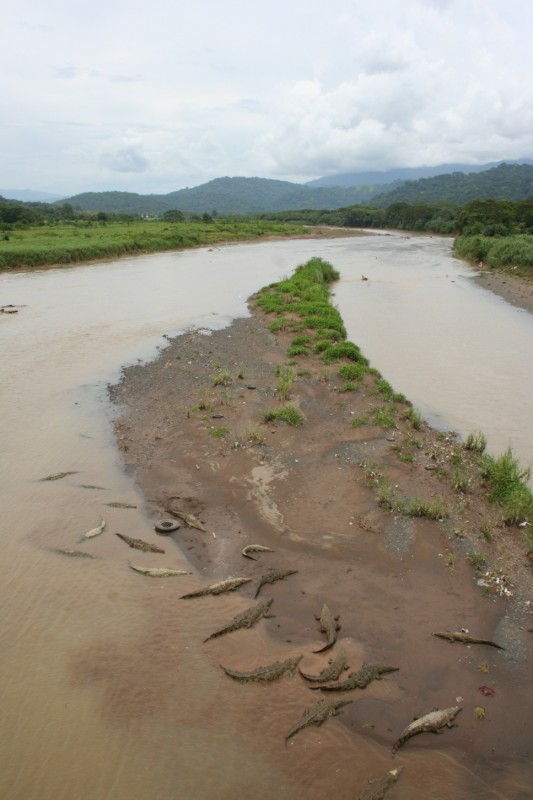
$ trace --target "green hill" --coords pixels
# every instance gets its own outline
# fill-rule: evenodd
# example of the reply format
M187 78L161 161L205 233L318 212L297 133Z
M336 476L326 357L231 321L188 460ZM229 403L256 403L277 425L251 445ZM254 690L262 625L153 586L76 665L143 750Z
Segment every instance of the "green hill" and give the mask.
M510 164L504 163L496 167L479 173L465 174L459 172L406 182L392 190L374 197L373 203L381 207L386 207L396 203L422 204L443 203L462 205L477 199L490 199L523 200L533 197L533 166L526 164Z
M377 194L378 187L325 187L313 188L290 182L258 178L226 177L216 179L197 187L183 189L163 195L143 195L118 191L80 194L66 199L75 209L113 213L125 213L158 216L173 208L187 214L197 214L210 213L247 215L293 208L316 208L333 209L352 204L368 202Z
M326 186L354 186L384 184L390 184L417 180L423 178L429 178L440 175L460 172L466 174L486 171L500 165L504 161L498 161L477 165L457 163L443 164L431 167L418 167L398 168L383 170L364 171L340 173L323 177L308 182L304 185L311 187ZM522 158L515 161L508 161L504 163L521 164L532 164L533 162L529 159Z
M387 187L378 184L346 187L340 186L313 186L262 178L228 177L218 178L193 188L188 188L162 195L154 194L144 195L120 191L84 193L61 201L56 206L68 204L76 210L145 216L161 216L168 210L178 210L185 214L252 215L292 210L317 209L328 211L352 206L371 205L383 208L398 203L416 205L449 204L460 206L477 199L525 200L533 197L533 165L504 163L485 171L466 174L458 172L392 184Z

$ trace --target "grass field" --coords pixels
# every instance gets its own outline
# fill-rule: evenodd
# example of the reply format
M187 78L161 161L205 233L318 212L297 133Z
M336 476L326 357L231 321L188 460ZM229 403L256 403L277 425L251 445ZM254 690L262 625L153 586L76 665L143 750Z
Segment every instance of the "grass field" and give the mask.
M11 230L0 237L0 269L72 263L114 257L129 254L172 250L274 236L300 235L307 229L299 225L243 218L239 219L215 219L209 223L199 220L188 220L177 222L158 220L113 221L99 222L82 220L68 223L44 225Z

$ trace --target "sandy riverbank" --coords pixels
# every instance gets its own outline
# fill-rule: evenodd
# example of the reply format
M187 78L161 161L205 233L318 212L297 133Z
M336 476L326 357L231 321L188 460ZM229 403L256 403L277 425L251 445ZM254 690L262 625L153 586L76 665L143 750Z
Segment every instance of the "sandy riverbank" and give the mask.
M171 341L154 363L129 367L111 395L123 410L115 429L125 462L145 494L147 513L155 519L178 510L197 516L205 526L205 532L184 526L170 537L187 555L199 575L194 587L236 574L258 579L270 568L299 570L297 574L262 590L274 600L276 618L265 623L271 638L305 648L303 667L308 672L319 671L328 656L313 654L322 641L314 619L325 601L340 618L340 637L355 670L365 661L393 664L401 669L395 678L368 688L363 699L343 713L343 723L358 730L370 724L367 735L387 749L394 735L416 715L454 704L459 696L465 709L458 727L437 741L421 736L413 750L450 747L468 754L474 762L529 753L528 729L533 703L517 689L527 678L531 649L529 602L533 597L533 585L519 532L499 526L497 510L487 503L478 470L452 434L444 435L425 426L413 428L407 403L397 402L393 426L351 425L356 418L369 417L384 404L372 375L358 392L339 392L338 368L325 366L316 355L298 361L291 399L306 419L302 427L260 422L263 411L278 407L276 368L286 364L287 337L268 331L269 319L257 312L219 332L191 331ZM432 637L437 630L464 628L481 637L498 641L506 651L476 652ZM446 512L437 519L402 514L381 502L385 483L398 498L439 505ZM480 724L473 709L487 705L478 688L489 681L499 687L490 704L490 724ZM256 542L273 549L252 561L242 557L242 547ZM224 385L214 386L213 376L225 370L230 376ZM487 558L486 576L476 573L472 564ZM465 483L458 488L453 466L460 464ZM202 618L200 635L210 635L214 625ZM478 671L484 662L491 673L487 676ZM253 591L240 590L253 603Z

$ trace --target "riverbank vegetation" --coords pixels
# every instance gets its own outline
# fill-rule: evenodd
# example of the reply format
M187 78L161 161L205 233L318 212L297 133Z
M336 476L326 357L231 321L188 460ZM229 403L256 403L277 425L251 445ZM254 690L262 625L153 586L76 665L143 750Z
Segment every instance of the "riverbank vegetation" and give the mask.
M29 225L21 223L4 226L0 241L0 269L40 266L54 264L64 264L136 254L181 249L276 236L302 235L306 230L299 224L262 220L250 218L214 219L206 215L203 219L192 218L173 220L138 219L118 220L83 219L66 221L52 221L47 224Z

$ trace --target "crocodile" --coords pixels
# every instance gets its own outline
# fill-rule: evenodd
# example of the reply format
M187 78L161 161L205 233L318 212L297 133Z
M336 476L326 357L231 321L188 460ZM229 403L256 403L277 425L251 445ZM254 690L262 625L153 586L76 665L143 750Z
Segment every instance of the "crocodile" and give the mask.
M383 800L390 789L397 781L404 768L401 766L387 772L381 778L369 781L369 786L364 789L354 800Z
M320 623L320 628L321 632L325 633L327 640L324 646L313 652L318 653L323 652L330 648L335 644L337 631L340 630L340 626L338 622L339 617L334 617L328 606L324 603L319 617L315 617Z
M90 553L85 553L85 552L68 548L52 548L52 551L58 553L69 556L74 557L94 559L98 557Z
M242 585L251 581L251 578L238 578L230 577L230 578L220 581L197 591L184 595L179 599L187 599L209 595L217 595L225 592L234 591Z
M293 674L303 656L302 654L292 657L282 662L277 661L267 666L257 668L251 671L239 672L220 665L221 667L228 676L242 682L254 681L263 682L269 682L277 679L287 674Z
M452 723L455 717L461 710L461 706L455 706L442 710L435 710L415 720L405 728L394 745L392 751L393 756L401 746L410 738L422 732L429 732L438 733L443 727L455 727Z
M54 481L59 480L71 475L78 474L78 471L66 471L52 474L47 476L40 479L40 481Z
M359 671L350 673L347 679L340 683L308 687L312 690L331 691L345 691L358 688L363 689L367 687L373 680L380 680L382 674L400 670L398 668L381 665L364 665Z
M303 678L310 682L324 683L324 682L337 680L344 670L349 669L347 656L344 651L341 651L334 660L330 659L329 666L325 667L318 675L314 676L303 672L300 668L299 671Z
M135 565L130 562L128 562L129 567L135 571L141 574L152 577L165 577L186 575L191 573L181 570L163 567L146 567Z
M252 560L258 560L250 554L253 552L275 552L274 550L266 546L258 544L251 544L244 547L242 551L242 555Z
M106 526L106 522L102 519L100 524L94 528L87 531L80 540L80 542L93 538L98 535L102 533Z
M121 502L115 501L116 502L111 502L104 504L107 506L112 508L125 509L136 509L137 507L136 505L125 502Z
M273 601L272 599L262 601L256 605L249 608L242 613L234 617L231 623L213 633L203 641L206 642L217 637L244 627L249 628L263 617L268 618L272 616L268 612Z
M451 642L459 642L467 644L482 644L487 645L504 650L504 647L490 640L478 638L474 637L463 631L441 631L439 632L434 632L432 635L448 640Z
M169 508L164 508L165 512L176 518L180 519L186 526L190 527L195 528L204 532L206 531L204 524L194 516L185 512L173 510Z
M331 716L336 716L340 708L353 702L352 700L342 700L328 701L322 698L312 707L304 711L301 720L292 728L289 731L285 738L285 743L300 731L309 726L320 726Z
M116 533L116 535L132 548L137 549L144 551L150 552L165 553L165 551L153 544L147 543L140 539L136 539L132 538L120 533Z
M274 583L298 572L298 570L281 570L272 569L260 578L257 587L254 597L257 597L263 585L270 583Z

